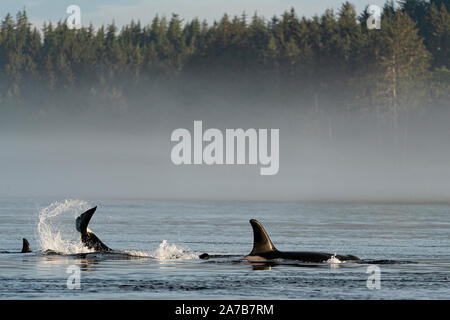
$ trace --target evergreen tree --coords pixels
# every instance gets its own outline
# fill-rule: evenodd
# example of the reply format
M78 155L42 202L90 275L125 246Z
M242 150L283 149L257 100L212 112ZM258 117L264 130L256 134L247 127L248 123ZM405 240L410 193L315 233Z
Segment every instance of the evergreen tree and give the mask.
M367 9L358 17L352 4L346 1L336 13L328 9L321 16L299 17L293 8L268 20L256 14L248 18L246 14L232 17L226 14L212 24L196 19L185 22L175 13L169 19L156 15L148 26L132 21L118 30L114 23L94 29L92 25L77 30L69 29L64 22L44 24L42 31L32 28L25 11L20 11L15 18L8 13L0 24L0 108L26 108L37 103L44 108L64 109L66 99L84 99L80 105L96 108L100 105L124 113L135 95L143 92L150 97L165 84L181 95L200 96L206 92L232 99L231 90L238 91L250 101L270 101L273 105L296 108L313 119L315 128L328 135L331 142L340 136L332 119L360 116L367 119L375 112L379 131L383 131L383 124L389 122L394 135L399 137L401 132L407 132L409 112L420 106L431 111L437 107L442 110L449 106L450 32L449 0L402 0L397 7L392 0L385 3L381 30L368 30L365 23L368 16Z
M439 10L434 3L430 8L428 20L429 34L428 42L429 44L429 48L434 58L433 65L438 68L444 66L450 69L450 12L443 3Z

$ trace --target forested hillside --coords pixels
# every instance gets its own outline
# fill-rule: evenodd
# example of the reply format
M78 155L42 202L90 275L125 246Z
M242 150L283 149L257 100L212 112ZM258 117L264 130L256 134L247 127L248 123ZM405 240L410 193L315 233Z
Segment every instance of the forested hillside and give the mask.
M380 30L368 30L366 24L367 12L357 13L352 4L345 2L337 12L326 10L322 15L307 18L299 16L293 8L277 17L223 15L220 20L210 24L198 19L186 21L178 15L149 17L149 22L132 22L120 30L113 24L96 29L92 26L74 30L68 28L63 20L56 24L46 24L41 31L31 25L25 11L20 12L14 17L8 14L1 23L0 38L0 110L5 115L19 111L26 115L43 114L64 110L75 113L103 106L103 112L127 113L138 103L146 108L161 108L163 104L155 104L151 97L165 89L166 94L194 104L204 94L229 95L236 91L239 101L256 104L263 102L276 108L298 109L306 116L327 122L330 115L363 117L369 113L376 122L389 126L395 132L413 111L422 114L435 110L450 109L450 0L403 0L399 7L388 1L384 6Z

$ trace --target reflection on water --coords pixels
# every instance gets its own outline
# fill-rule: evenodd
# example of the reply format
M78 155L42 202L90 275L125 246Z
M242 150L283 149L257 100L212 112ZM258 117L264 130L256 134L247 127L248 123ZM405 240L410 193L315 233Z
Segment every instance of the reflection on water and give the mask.
M254 270L270 270L272 269L272 265L269 263L251 263L253 271Z

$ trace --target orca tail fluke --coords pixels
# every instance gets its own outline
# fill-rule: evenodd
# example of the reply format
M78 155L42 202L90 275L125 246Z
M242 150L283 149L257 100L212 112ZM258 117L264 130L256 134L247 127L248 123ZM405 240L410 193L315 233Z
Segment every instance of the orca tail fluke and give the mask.
M254 219L252 219L249 221L253 229L254 240L252 252L249 255L253 256L261 253L274 251L278 251L273 244L269 237L267 233L261 224L261 223Z
M107 246L90 230L88 228L89 223L93 215L97 208L97 205L81 214L80 216L76 218L76 229L80 232L81 236L81 240L84 246L97 252L111 251L111 249Z
M79 216L76 220L76 230L83 234L87 232L87 228L90 221L97 208L97 206L94 207L86 211Z
M31 252L30 246L28 240L25 238L23 238L23 244L22 248L21 253L27 253Z

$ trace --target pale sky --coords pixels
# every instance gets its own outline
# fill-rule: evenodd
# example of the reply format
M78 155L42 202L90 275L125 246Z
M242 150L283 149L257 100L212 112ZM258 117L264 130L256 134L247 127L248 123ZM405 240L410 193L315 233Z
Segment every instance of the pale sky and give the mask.
M201 20L205 19L211 22L215 19L219 19L226 12L231 15L241 15L244 11L250 16L256 13L270 19L273 15L279 15L293 6L300 16L312 16L316 14L321 14L328 8L338 10L344 0L231 0L224 1L216 0L29 0L25 1L17 0L1 0L0 15L2 20L8 12L14 15L20 10L25 8L32 23L40 27L44 21L51 21L56 22L67 18L66 8L70 5L78 5L81 9L81 23L86 26L91 23L97 27L103 24L107 24L113 21L119 26L129 23L132 19L141 21L144 25L149 23L156 14L169 16L173 13L177 13L186 20L190 20L197 16ZM366 6L372 4L382 6L386 0L351 0L359 14Z

